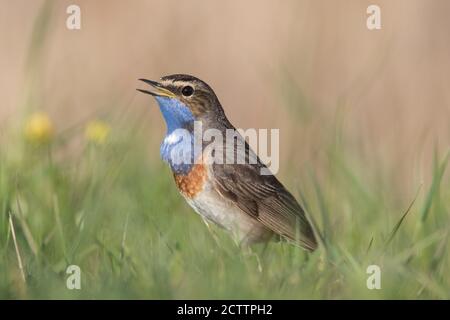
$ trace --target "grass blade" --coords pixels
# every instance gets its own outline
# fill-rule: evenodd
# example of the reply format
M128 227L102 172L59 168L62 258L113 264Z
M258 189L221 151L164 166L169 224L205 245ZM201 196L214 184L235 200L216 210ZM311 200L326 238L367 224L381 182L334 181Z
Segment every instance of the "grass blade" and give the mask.
M9 223L15 249L17 259L20 272L24 283L26 283L26 279L25 275L22 261L18 245L15 232L14 226L11 213L9 213Z
M422 187L422 185L420 185L413 200L412 201L405 212L397 223L394 227L389 236L387 241L386 242L385 247L390 243L396 234L404 220L410 211L416 200Z
M439 190L442 178L446 169L450 155L450 151L449 151L443 161L440 165L437 160L437 156L435 154L435 161L433 178L432 183L427 195L426 200L421 213L421 221L424 222L427 218L429 214L434 199Z

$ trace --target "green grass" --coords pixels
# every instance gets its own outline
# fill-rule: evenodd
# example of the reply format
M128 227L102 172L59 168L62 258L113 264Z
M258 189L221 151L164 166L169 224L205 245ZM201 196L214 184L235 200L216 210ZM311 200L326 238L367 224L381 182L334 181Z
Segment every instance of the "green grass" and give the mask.
M354 159L349 159L335 146L330 147L329 164L322 169L327 182L322 182L305 168L302 185L289 187L301 190L297 195L314 219L323 242L316 252L309 254L286 243L255 247L254 251L259 255L263 269L260 273L255 257L243 254L223 231L214 229L220 239L218 245L198 216L188 207L176 190L169 170L158 158L157 153L148 152L147 131L140 129L132 131L115 123L107 145L93 145L83 141L81 149L67 151L69 139L58 139L49 146L32 146L18 134L12 134L0 147L0 298L294 298L334 299L347 298L391 299L406 298L449 298L448 214L449 184L442 179L449 156L436 158L432 184L425 186L407 203L396 200L394 190L388 191L389 185L365 179ZM366 289L366 268L371 264L380 265L382 272L382 290ZM66 268L73 263L81 267L82 273L82 290L66 289ZM11 212L27 282L22 280L8 218ZM78 129L69 134L73 138L83 134Z
M351 298L372 299L450 299L450 259L448 254L450 185L446 171L448 155L436 151L434 165L428 169L433 181L422 185L407 185L408 192L402 190L406 183L397 183L393 171L384 166L385 162L367 160L360 151L364 138L356 144L342 128L343 113L338 114L334 123L324 123L316 138L324 159L319 163L298 163L292 150L280 149L287 159L282 165L281 179L305 207L316 226L322 244L314 254L308 254L298 248L285 243L256 246L254 250L261 260L261 273L255 256L244 255L224 231L214 229L219 239L217 243L197 216L188 206L176 190L169 169L159 160L157 143L149 144L149 137L157 131L144 130L143 121L115 115L112 110L105 115L113 130L106 145L91 145L83 139L84 122L62 132L57 132L53 144L46 146L33 146L25 141L22 134L25 118L19 115L0 129L0 298L7 299L149 298L202 298L347 299ZM37 105L45 105L39 89L38 74L43 71L39 60L45 43L53 2L47 1L37 16L28 56L22 102L18 109L26 115ZM293 111L292 119L302 119L302 127L318 115L298 88L282 86L287 90L284 108ZM82 290L66 289L66 268L73 263L81 268ZM368 290L366 269L371 263L381 267L381 290ZM22 277L9 220L11 214L26 281ZM281 129L282 134L295 134L295 121Z

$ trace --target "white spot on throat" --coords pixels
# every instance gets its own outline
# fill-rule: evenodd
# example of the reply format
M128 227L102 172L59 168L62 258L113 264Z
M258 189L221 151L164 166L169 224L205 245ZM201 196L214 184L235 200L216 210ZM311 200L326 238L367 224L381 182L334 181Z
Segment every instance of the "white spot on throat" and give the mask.
M165 137L164 141L165 143L170 145L178 143L183 137L183 136L179 131L178 133L176 129L175 131Z

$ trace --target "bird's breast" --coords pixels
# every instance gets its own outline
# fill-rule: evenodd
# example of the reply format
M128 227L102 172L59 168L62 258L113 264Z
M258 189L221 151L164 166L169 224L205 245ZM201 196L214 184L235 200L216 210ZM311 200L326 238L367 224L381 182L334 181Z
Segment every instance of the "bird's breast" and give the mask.
M265 227L259 222L242 211L233 201L223 198L214 186L209 175L210 174L208 164L200 163L194 165L188 173L184 174L174 174L175 181L178 188L191 207L206 220L210 221L231 232L238 241L246 244L263 241L267 241L272 236L272 232Z
M174 174L175 181L178 188L182 194L186 197L191 199L196 197L200 192L202 192L205 186L207 178L207 170L206 165L202 163L198 163L193 165L190 170L190 171L185 174Z

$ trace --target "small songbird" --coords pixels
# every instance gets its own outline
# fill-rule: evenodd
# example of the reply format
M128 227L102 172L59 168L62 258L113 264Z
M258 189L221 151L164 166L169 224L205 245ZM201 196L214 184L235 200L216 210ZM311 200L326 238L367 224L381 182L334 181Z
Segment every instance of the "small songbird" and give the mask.
M261 169L268 169L256 155L254 163L235 163L206 161L211 157L211 152L206 153L207 147L198 152L193 151L194 122L200 122L203 131L214 128L225 135L226 130L236 130L227 118L219 101L211 87L200 79L189 75L176 74L163 77L159 82L143 79L139 79L152 87L151 91L139 89L136 90L155 96L167 126L167 133L161 145L160 152L162 159L169 164L179 191L189 204L207 223L212 222L229 231L240 245L246 246L254 243L283 238L310 251L315 251L317 244L313 230L305 215L304 211L296 200L272 174L261 174ZM244 151L246 161L254 154L246 141L241 135L237 134L236 138L240 143L227 144L217 152L231 151L232 156ZM190 154L182 159L190 161L180 161L180 154ZM186 139L186 133L190 135L192 139ZM207 144L202 142L202 147ZM231 153L225 152L226 156Z

